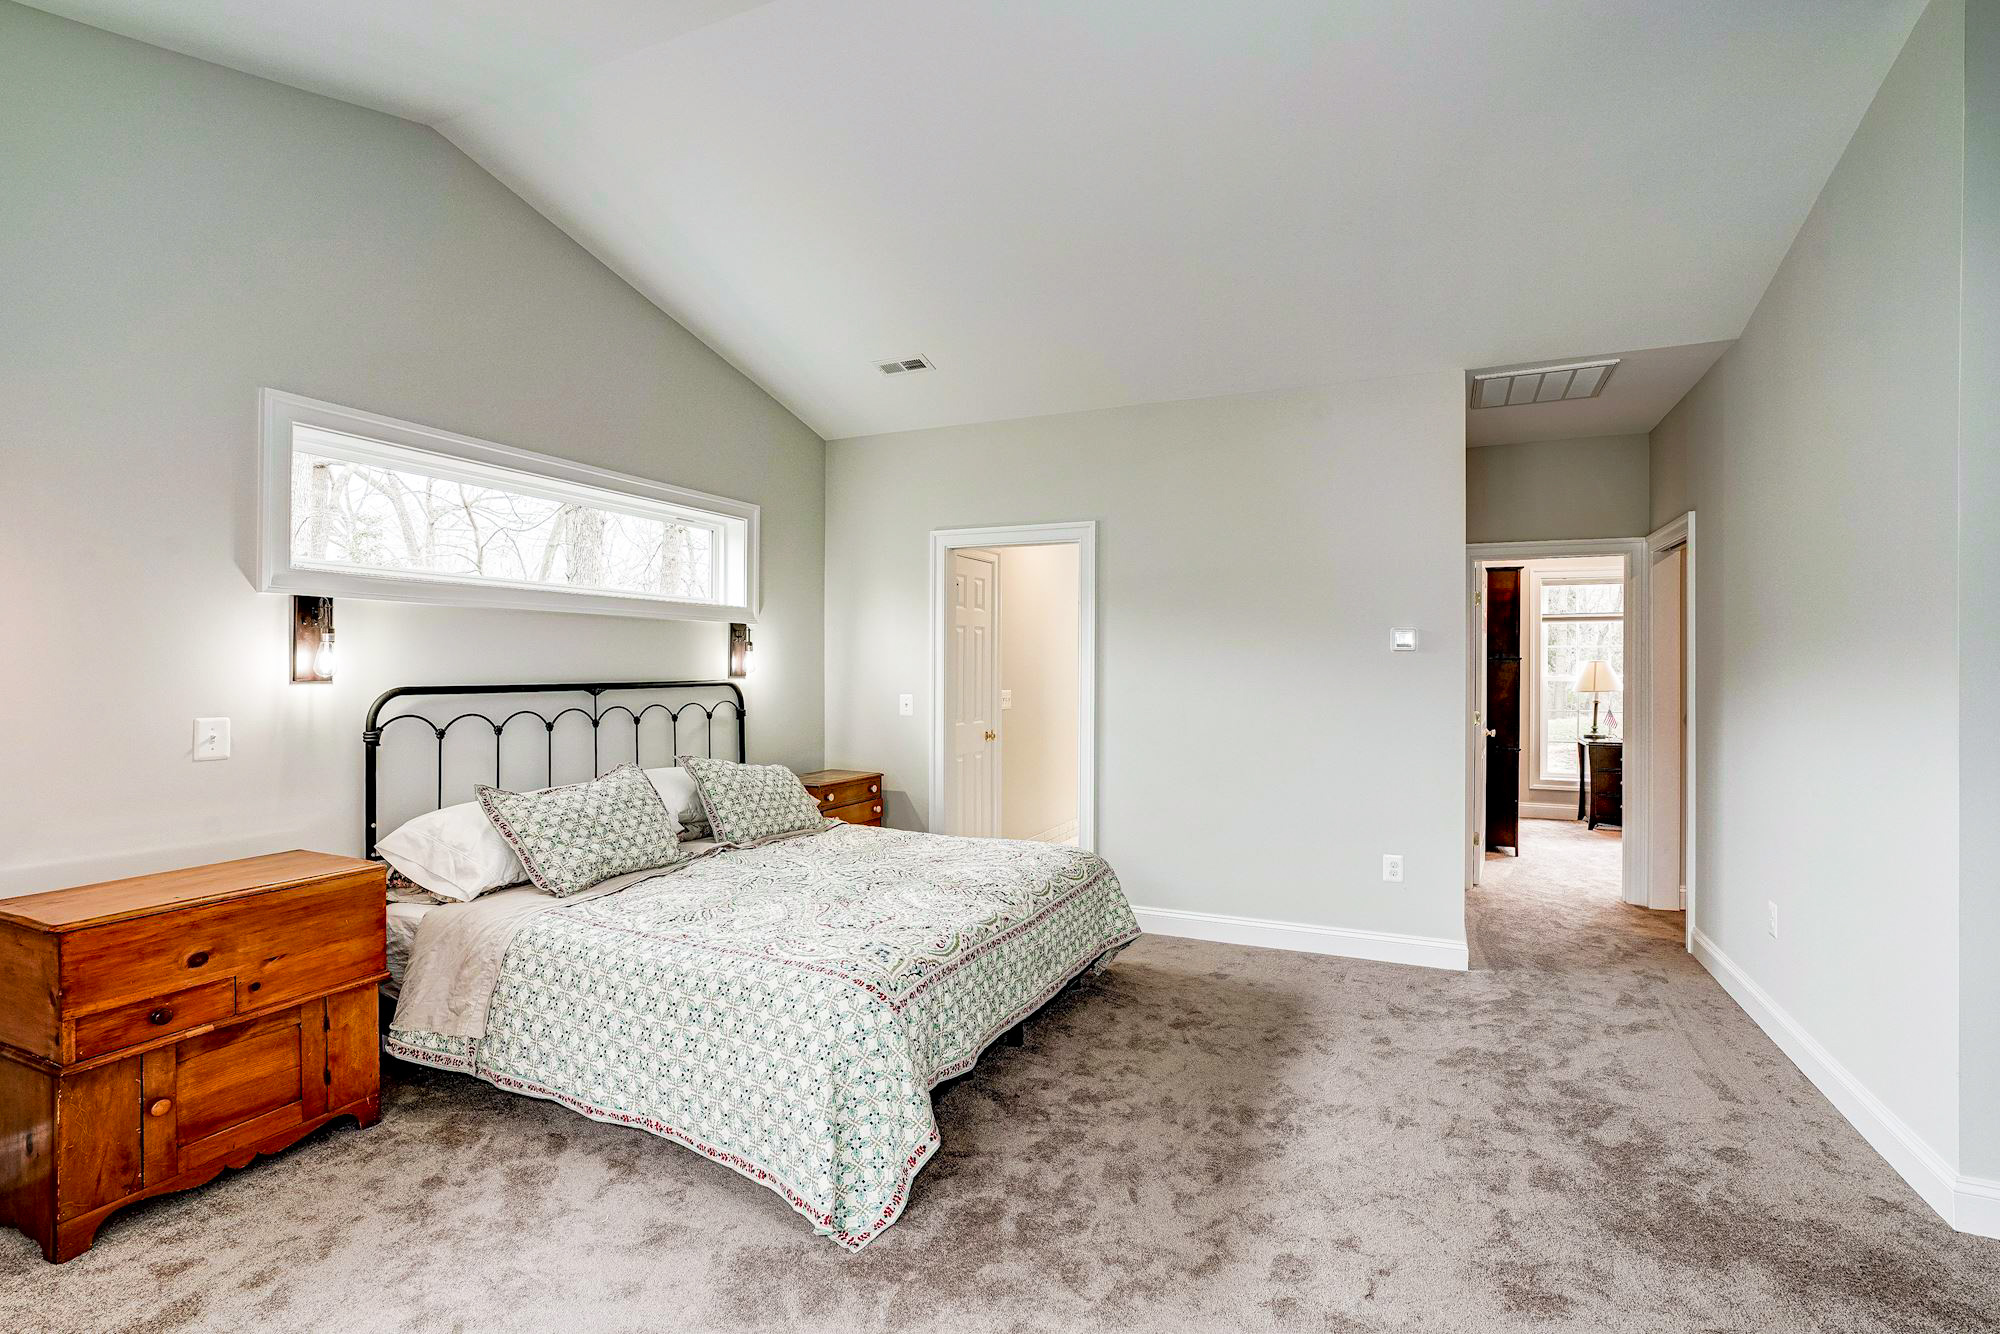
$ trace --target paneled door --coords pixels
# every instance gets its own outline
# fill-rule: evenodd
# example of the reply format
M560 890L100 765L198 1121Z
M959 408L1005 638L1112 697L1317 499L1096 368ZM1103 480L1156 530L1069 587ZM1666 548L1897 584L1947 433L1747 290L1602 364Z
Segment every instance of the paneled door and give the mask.
M990 553L974 550L952 551L951 635L947 660L948 719L951 736L950 772L947 785L949 834L994 837L999 831L998 686L998 561Z

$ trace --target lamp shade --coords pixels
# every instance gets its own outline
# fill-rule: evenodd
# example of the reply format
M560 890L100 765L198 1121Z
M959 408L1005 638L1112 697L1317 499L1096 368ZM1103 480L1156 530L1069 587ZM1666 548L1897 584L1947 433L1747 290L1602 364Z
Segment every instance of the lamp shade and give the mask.
M1579 665L1573 680L1573 688L1579 693L1590 694L1622 691L1622 682L1616 670L1608 661L1592 660Z

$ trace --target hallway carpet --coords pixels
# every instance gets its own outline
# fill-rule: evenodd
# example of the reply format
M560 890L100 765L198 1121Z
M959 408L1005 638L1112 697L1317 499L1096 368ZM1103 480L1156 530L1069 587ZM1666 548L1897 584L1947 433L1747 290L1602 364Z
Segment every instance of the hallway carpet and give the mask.
M16 1233L0 1233L0 1330L937 1330L1930 1331L2000 1329L2000 1244L1954 1234L1929 1211L1679 947L1680 918L1622 906L1604 873L1617 839L1534 821L1523 859L1498 868L1469 904L1474 969L1469 975L1149 936L1031 1025L1026 1048L998 1048L937 1099L944 1144L899 1224L858 1255L812 1237L776 1196L671 1144L447 1074L390 1066L385 1119L366 1133L340 1127L188 1195L145 1203L110 1221L90 1253L51 1267Z

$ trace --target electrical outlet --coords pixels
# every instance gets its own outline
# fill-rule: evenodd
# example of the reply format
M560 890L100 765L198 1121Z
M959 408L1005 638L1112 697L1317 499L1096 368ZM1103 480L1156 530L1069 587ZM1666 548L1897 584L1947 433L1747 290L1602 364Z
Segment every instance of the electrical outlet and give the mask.
M908 717L914 715L914 696L910 693L901 693L898 698L898 708L900 716Z
M194 718L192 757L196 762L226 760L231 754L230 718Z
M1779 937L1778 907L1775 901L1767 901L1768 919L1767 933L1774 939Z
M1399 854L1384 854L1382 861L1382 877L1385 882L1402 882L1404 878L1403 865L1403 857Z

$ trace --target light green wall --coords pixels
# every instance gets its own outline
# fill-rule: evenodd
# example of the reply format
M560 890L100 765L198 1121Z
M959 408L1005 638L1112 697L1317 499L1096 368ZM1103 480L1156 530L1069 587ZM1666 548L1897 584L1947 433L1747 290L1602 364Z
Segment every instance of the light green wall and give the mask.
M604 617L460 610L342 599L338 611L342 669L331 688L286 684L288 599L252 591L257 389L267 385L762 504L764 605L749 731L757 757L816 766L823 742L823 445L812 432L431 130L0 2L0 482L7 518L0 526L0 726L14 783L0 809L0 890L19 890L293 845L351 851L360 836L360 721L373 694L401 682L717 675L725 666L725 627ZM189 762L192 717L231 716L235 757L224 763Z
M1449 373L1294 392L1190 401L832 442L828 447L828 757L836 763L885 769L891 824L923 828L927 818L929 532L938 528L1094 519L1099 521L1098 845L1138 904L1463 940L1465 689L1463 378ZM1391 653L1390 630L1418 627L1422 652ZM1380 856L1405 855L1406 883L1382 883ZM917 695L914 717L897 716L896 695Z
M1639 537L1648 534L1649 442L1645 434L1484 446L1467 450L1467 541L1472 543L1597 538Z
M1959 692L1958 599L1960 256L1964 50L1961 0L1935 0L1916 27L1741 337L1652 434L1652 522L1660 524L1691 507L1698 514L1698 928L1947 1163L1959 1150ZM1767 934L1768 904L1776 903L1781 934Z

